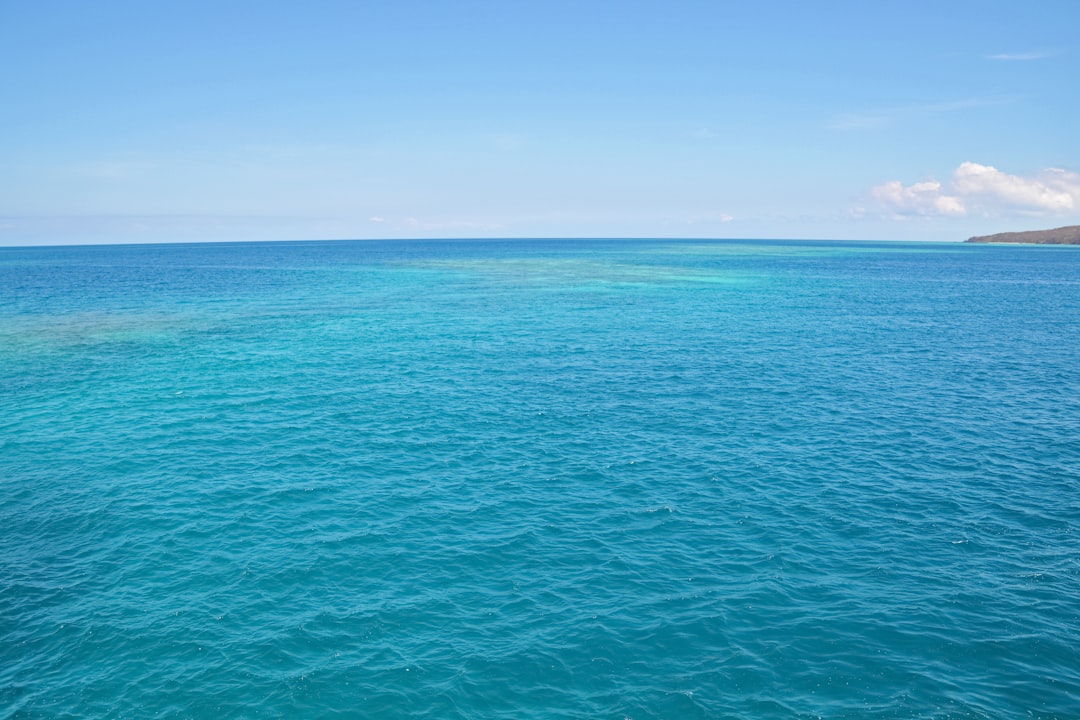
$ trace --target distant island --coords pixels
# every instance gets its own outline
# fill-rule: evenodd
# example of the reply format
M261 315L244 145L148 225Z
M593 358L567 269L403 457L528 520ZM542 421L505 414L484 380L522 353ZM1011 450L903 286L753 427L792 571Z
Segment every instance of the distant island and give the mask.
M1080 225L1075 225L1055 229L1034 231L1001 233L992 235L971 237L965 242L974 243L1012 243L1080 245Z

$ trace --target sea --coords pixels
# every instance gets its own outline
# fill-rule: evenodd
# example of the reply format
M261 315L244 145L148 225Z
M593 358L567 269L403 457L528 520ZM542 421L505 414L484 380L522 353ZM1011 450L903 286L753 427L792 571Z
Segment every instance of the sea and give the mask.
M557 719L1080 718L1080 247L802 241L583 240L298 242L0 248L0 718L397 718Z

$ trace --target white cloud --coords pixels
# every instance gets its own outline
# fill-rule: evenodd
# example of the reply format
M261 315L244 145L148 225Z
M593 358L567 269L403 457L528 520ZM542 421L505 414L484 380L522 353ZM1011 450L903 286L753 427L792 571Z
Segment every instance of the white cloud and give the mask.
M1059 168L1046 168L1042 174L1042 180L1049 186L1055 188L1062 189L1070 193L1074 199L1074 204L1080 206L1080 174Z
M892 181L871 189L871 195L873 199L896 215L902 216L915 215L963 215L967 211L960 198L946 194L940 182L928 181L905 186L899 181Z
M1033 51L1035 52L1013 53L1000 53L987 56L987 59L1001 61L1029 61L1043 59L1050 57L1055 54L1048 51Z
M953 186L957 192L982 198L987 201L1018 208L1049 211L1061 211L1073 209L1080 198L1080 178L1073 174L1058 170L1044 170L1045 180L1038 178L1025 178L1004 173L993 167L965 161L954 171Z
M899 181L891 181L873 188L869 195L881 207L895 216L958 216L973 212L990 215L1011 211L1030 213L1061 213L1080 208L1080 175L1057 168L1046 169L1034 177L1023 177L1005 173L994 167L965 161L953 173L950 185L946 187L936 180L925 181L906 186Z
M373 216L369 218L370 223L371 222L378 223L384 223L385 221L384 217L378 216Z

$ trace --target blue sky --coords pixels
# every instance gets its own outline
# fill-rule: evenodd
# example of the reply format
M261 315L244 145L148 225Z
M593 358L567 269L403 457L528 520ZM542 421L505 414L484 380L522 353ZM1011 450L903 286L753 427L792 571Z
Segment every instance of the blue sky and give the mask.
M425 237L737 237L960 240L972 234L1080 223L1080 57L1078 0L939 2L456 2L65 2L0 0L0 244Z

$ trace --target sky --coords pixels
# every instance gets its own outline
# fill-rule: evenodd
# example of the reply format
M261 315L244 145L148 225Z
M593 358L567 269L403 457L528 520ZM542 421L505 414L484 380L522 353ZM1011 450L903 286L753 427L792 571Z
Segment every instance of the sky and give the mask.
M818 238L959 241L976 234L1080 224L1080 0L851 2L517 1L394 2L193 0L183 2L0 0L0 245L375 238L530 237Z

